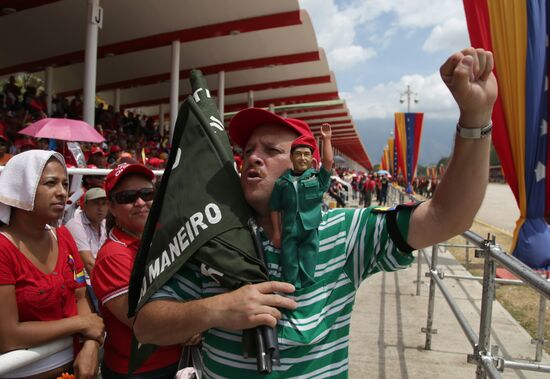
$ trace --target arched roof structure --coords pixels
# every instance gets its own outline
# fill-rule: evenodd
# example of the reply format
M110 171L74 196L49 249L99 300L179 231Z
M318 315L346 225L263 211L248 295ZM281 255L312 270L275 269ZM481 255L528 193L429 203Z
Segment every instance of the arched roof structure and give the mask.
M224 86L224 111L231 113L248 106L252 97L255 107L274 107L276 112L307 121L316 135L323 121L333 124L333 143L336 149L366 168L372 166L344 101L340 99L336 81L329 67L324 51L318 47L314 30L307 12L299 8L298 0L200 0L100 0L103 16L102 27L98 34L96 93L110 104L118 103L121 109L132 109L151 116L158 115L161 109L168 109L170 90L172 41L180 41L179 100L184 100L190 89L187 79L190 69L201 69L215 97L220 83L217 75L223 70ZM84 0L34 0L28 1L0 0L0 35L9 36L10 42L4 46L0 59L0 78L18 72L31 72L44 79L46 67L52 67L52 89L58 95L71 96L83 89L87 12L88 2Z

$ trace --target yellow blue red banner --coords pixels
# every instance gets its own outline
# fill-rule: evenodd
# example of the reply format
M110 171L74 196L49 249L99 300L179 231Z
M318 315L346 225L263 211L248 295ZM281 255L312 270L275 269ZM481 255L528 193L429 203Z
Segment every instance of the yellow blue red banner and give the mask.
M412 193L412 181L416 175L416 171L423 124L423 113L395 113L395 148L397 152L398 169L402 174L407 184L406 189L407 193Z
M514 255L533 268L544 268L550 266L550 231L544 219L550 212L550 187L547 178L550 173L548 144L547 119L549 102L548 95L548 33L550 18L547 0L519 0L513 1L491 0L465 0L464 5L471 42L474 47L481 47L492 51L495 59L495 72L499 85L499 95L493 113L493 143L501 161L505 177L516 198L520 212L514 233Z

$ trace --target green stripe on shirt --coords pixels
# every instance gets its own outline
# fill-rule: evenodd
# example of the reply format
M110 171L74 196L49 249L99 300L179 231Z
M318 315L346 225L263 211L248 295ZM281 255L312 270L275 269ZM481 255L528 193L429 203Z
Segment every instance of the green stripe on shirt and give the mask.
M358 209L335 209L323 214L323 221L319 228L320 245L315 274L315 283L292 294L299 306L293 311L282 310L283 316L278 325L278 336L281 358L281 367L275 367L270 375L257 374L255 358L242 358L241 331L214 329L203 332L203 355L206 378L346 378L348 374L348 354L350 321L357 288L364 279L379 271L393 271L408 267L413 261L412 255L400 253L387 233L385 213L372 213L372 208ZM187 264L170 281L153 296L152 300L165 298L189 300L196 299L199 288L199 297L209 297L227 291L209 278L199 274L197 265ZM263 235L266 258L271 280L280 280L279 253ZM411 210L402 209L398 218L399 227L406 237Z

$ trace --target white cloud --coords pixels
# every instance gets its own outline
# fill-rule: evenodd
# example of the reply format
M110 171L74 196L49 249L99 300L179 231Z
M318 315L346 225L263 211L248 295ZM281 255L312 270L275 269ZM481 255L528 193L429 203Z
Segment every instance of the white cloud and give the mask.
M351 112L356 120L374 118L387 118L392 119L394 113L407 111L406 97L403 105L398 102L407 85L411 85L411 90L418 93L418 104L414 103L414 95L411 101L411 111L424 112L429 118L456 118L458 114L458 109L449 91L443 83L438 71L428 76L424 76L416 74L403 76L399 81L380 84L370 88L362 86L354 87L351 92L341 92L342 97L344 97Z
M386 48L397 34L409 38L420 28L433 28L432 33L424 45L425 52L436 52L444 45L450 46L454 49L459 49L469 44L459 37L466 35L465 28L465 21L461 27L460 20L464 20L464 13L461 1L455 0L437 0L437 12L433 12L434 0L354 0L350 2L342 3L335 0L300 0L301 8L306 9L310 15L316 31L319 46L323 47L327 52L329 62L334 69L347 70L377 55L374 48ZM357 33L360 27L369 32L370 36L367 41L357 41ZM381 16L389 16L390 22L386 22L383 26L379 24ZM452 38L444 44L440 42L447 37ZM347 61L343 62L342 56L346 56Z
M318 41L318 45L324 48L327 52L327 56L332 69L339 70L345 70L364 62L377 54L374 49L361 45L356 42L356 29L361 23L361 15L354 12L352 8L339 9L333 0L300 0L300 6L308 11L314 25Z
M370 58L375 56L376 52L372 49L363 47L358 45L348 45L350 46L339 47L330 51L328 55L328 59L331 63L331 69L336 70L334 71L344 70L353 66L360 63L364 62Z
M468 35L465 19L451 18L443 23L435 26L432 30L429 36L422 46L423 51L429 52L446 51L458 51L465 47L470 45Z
M396 13L396 24L404 28L421 28L433 26L444 22L448 19L464 13L463 9L462 2L457 0L412 0L377 0L373 3L383 2L387 3L387 8ZM357 3L366 12L370 11L371 1L358 0ZM381 8L378 4L376 9Z

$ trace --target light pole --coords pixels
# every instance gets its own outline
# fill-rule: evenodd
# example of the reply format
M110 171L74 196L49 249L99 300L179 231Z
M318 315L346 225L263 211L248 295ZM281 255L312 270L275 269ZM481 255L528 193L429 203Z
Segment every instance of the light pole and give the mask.
M407 89L403 92L400 95L400 103L404 104L405 100L405 96L406 97L407 105L407 113L410 113L410 109L411 97L415 96L413 100L415 104L419 102L418 95L418 93L412 91L409 84L408 86L407 84Z

